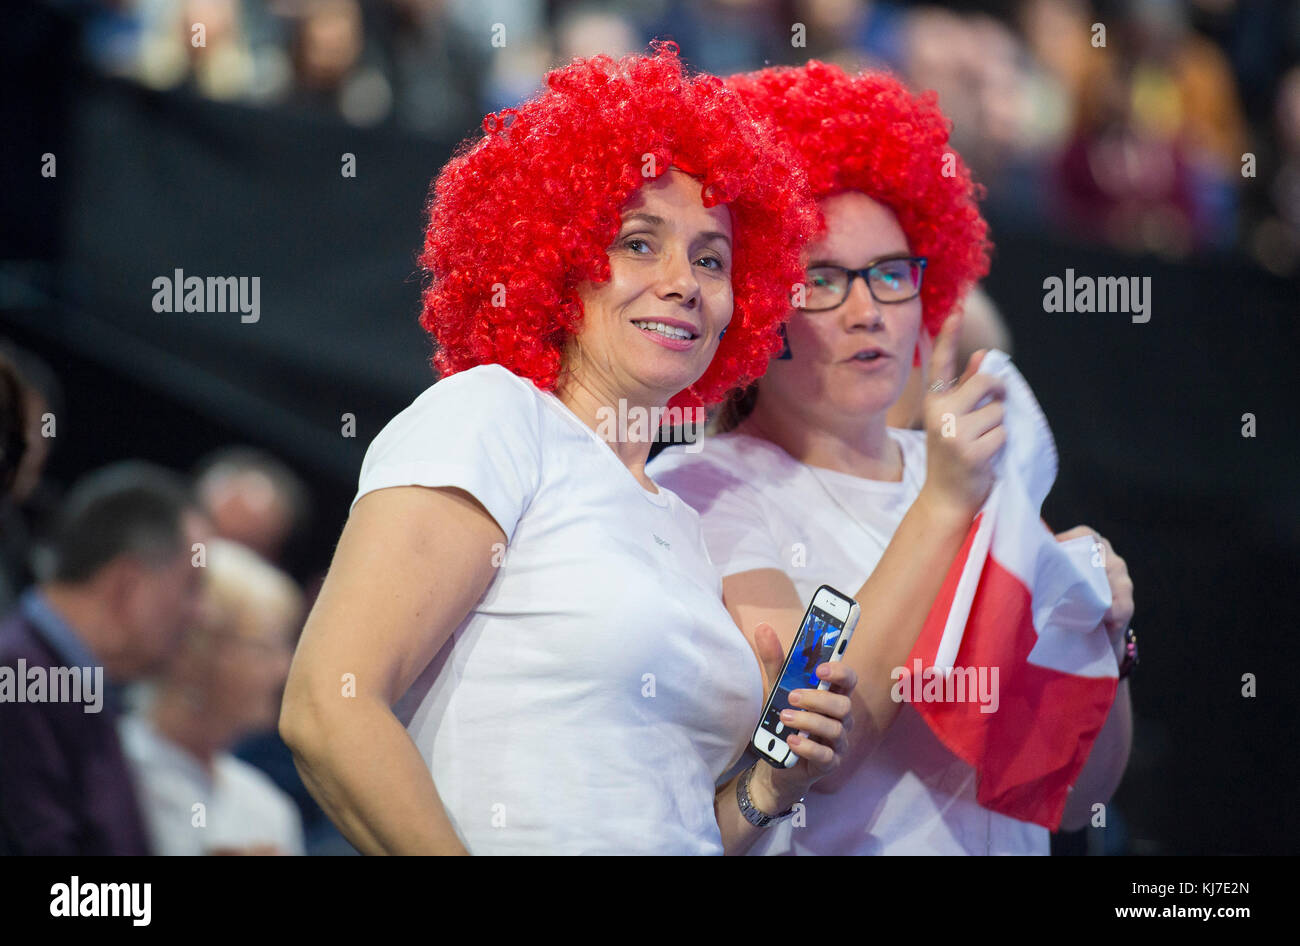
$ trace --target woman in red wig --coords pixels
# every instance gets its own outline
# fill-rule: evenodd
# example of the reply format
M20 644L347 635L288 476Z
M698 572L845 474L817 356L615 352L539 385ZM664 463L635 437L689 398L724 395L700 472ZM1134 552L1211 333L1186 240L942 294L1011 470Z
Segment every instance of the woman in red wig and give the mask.
M294 660L280 725L309 787L348 838L364 852L519 853L716 853L745 851L768 818L786 812L838 759L854 675L840 664L823 668L829 691L806 691L798 765L781 773L764 766L714 787L741 755L762 706L762 670L782 655L770 627L749 641L726 612L694 511L645 475L645 461L662 409L708 405L758 375L780 344L777 328L817 213L795 158L770 141L718 79L684 75L674 47L665 43L650 56L580 60L551 73L538 98L485 119L483 138L460 148L435 181L423 260L429 274L421 323L438 342L434 363L443 377L389 423L368 447L351 513Z
M825 224L805 252L807 271L786 330L788 346L759 382L729 399L718 418L722 435L710 438L696 455L668 449L651 464L653 475L700 510L711 556L722 572L725 604L743 627L767 621L790 641L809 593L823 582L854 592L862 608L861 626L844 659L858 670L855 719L844 765L809 797L804 828L771 831L753 850L757 853L1048 853L1048 831L978 806L974 770L940 743L913 709L892 700L893 669L905 665L946 573L993 483L993 461L1005 442L1002 383L977 369L984 352L977 352L957 379L955 302L988 268L988 241L969 171L948 144L949 127L932 94L916 97L888 74L849 74L815 60L800 68L775 68L727 80L757 115L770 120L803 160ZM1066 814L1068 826L1079 827L1090 803L1109 799L1127 762L1130 723L1127 684L1121 684L1119 697L1076 790ZM886 415L936 332L923 432L888 428ZM1123 634L1132 612L1132 585L1122 561L1106 546L1114 604L1105 621L1114 638Z

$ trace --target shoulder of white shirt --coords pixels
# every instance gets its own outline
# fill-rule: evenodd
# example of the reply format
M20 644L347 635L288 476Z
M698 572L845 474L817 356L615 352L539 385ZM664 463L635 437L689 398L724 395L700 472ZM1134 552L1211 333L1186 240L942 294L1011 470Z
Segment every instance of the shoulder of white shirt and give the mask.
M476 366L441 378L429 385L416 399L416 403L431 399L459 395L463 388L475 393L489 393L517 391L535 398L539 396L539 391L530 380L517 375L502 365L491 363Z

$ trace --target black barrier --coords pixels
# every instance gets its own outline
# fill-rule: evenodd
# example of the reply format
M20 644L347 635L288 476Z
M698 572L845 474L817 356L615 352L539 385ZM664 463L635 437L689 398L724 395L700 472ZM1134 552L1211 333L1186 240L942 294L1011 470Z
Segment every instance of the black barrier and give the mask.
M84 351L115 343L133 375L234 426L273 432L295 456L341 479L354 475L360 456L339 450L343 414L354 414L360 430L371 430L432 376L426 364L432 348L417 324L419 287L415 259L422 239L422 209L430 182L450 152L453 143L348 127L309 116L221 105L188 96L159 95L116 82L91 82L74 101L72 153L60 156L59 172L71 180L61 292L69 314L54 330ZM172 282L203 279L202 311L155 311L174 300ZM343 176L348 154L354 157L355 177ZM157 289L156 280L170 281L166 292Z
M344 519L364 449L383 424L431 381L428 341L416 324L419 284L414 274L428 184L453 145L386 131L362 131L293 115L155 94L114 82L93 82L75 98L71 150L58 158L67 198L61 265L48 294L19 290L21 267L7 263L4 321L8 334L46 354L63 374L81 440L56 454L52 473L72 474L122 456L141 455L184 466L215 445L237 438L274 448L314 479L319 504L309 557L323 567ZM1230 257L1174 262L1125 256L1018 233L989 207L998 247L987 287L1012 327L1017 362L1039 396L1058 438L1062 471L1044 514L1058 530L1086 522L1111 539L1134 576L1143 665L1133 683L1137 728L1133 760L1115 801L1133 853L1294 853L1300 834L1295 819L1283 819L1298 780L1289 737L1300 537L1300 502L1294 487L1299 401L1292 392L1299 342L1296 289ZM1048 311L1046 281L1137 277L1146 311ZM206 278L230 277L227 311L155 311L174 294L176 272ZM1242 676L1256 676L1259 696L1244 698ZM347 413L355 416L355 438L341 436ZM356 157L356 177L341 174L348 153Z

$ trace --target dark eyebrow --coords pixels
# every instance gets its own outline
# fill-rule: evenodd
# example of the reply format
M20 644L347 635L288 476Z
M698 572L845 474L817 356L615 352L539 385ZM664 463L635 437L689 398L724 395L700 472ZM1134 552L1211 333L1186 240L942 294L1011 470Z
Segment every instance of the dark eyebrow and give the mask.
M910 258L910 254L906 251L898 251L885 254L867 262L859 269L867 269L881 262L893 260ZM817 260L809 263L807 268L813 268L823 266L837 266L841 268L849 269L854 267L847 267L842 264L827 260Z
M631 212L622 219L622 226L633 220L640 220L652 226L661 226L665 225L665 220L658 216L644 212ZM699 235L704 241L723 240L730 246L731 240L726 234L716 231L707 231Z

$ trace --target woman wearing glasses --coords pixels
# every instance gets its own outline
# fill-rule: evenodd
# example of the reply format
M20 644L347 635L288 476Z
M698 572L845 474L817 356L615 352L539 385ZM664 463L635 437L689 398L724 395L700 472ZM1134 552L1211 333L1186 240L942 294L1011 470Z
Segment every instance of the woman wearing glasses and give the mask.
M742 627L768 621L790 640L812 591L823 582L854 594L863 608L859 630L844 659L858 670L853 729L844 765L807 799L806 827L781 826L754 849L767 853L1048 853L1048 831L978 807L974 771L940 744L915 711L890 699L891 670L905 664L943 579L993 481L992 461L1005 441L1001 382L976 372L983 353L977 352L957 379L955 301L987 268L987 229L975 205L970 174L948 145L947 122L931 97L914 98L896 79L872 73L849 77L836 67L812 62L801 68L777 68L728 80L758 115L771 119L804 159L826 226L805 251L808 272L792 299L797 310L786 325L787 348L759 381L725 404L717 425L723 430L694 454L667 449L651 464L651 473L700 511L711 556L723 574L724 602ZM1122 710L1112 713L1085 772L1087 801L1107 800L1127 759L1127 689L1121 686ZM937 331L923 431L891 429L885 420L929 336ZM1112 578L1117 605L1108 618L1126 625L1132 590L1120 561Z
M378 853L717 853L745 851L770 817L784 814L838 759L853 681L852 669L834 663L822 671L830 691L808 690L795 723L810 734L794 748L802 760L789 770L753 769L714 788L742 752L762 710L762 682L755 652L722 605L720 581L704 547L697 514L643 471L654 431L635 421L673 404L717 403L729 387L755 377L780 344L776 332L816 210L793 155L770 145L718 79L686 77L671 46L652 56L581 60L550 74L541 96L484 122L485 137L457 152L435 184L423 262L431 274L422 323L438 341L436 364L444 376L378 433L365 456L356 499L293 662L280 727L314 796L359 850ZM768 660L782 656L769 628L756 642ZM609 415L634 420L605 438Z

